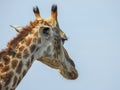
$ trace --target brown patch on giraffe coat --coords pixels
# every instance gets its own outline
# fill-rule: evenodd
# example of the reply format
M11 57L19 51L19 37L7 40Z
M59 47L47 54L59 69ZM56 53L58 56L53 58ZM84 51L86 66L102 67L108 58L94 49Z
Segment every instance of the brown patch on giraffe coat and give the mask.
M13 75L13 71L10 71L10 72L6 74L6 78L7 78L5 85L6 86L10 83Z
M7 54L8 49L3 49L5 50L0 51L0 59Z
M20 45L19 43L17 46L16 44L16 49L19 49Z
M24 47L25 46L21 46L20 48L19 46L19 52L23 51Z
M20 74L22 70L23 64L23 63L24 62L20 61L16 70L17 73Z
M26 42L26 46L29 46L31 44L32 38L28 37L30 38L27 38L25 44Z
M29 27L32 28L33 28L40 22L36 20L34 22L30 22L30 23Z
M1 73L7 72L10 68L9 65L6 65L2 68Z
M23 40L22 39L21 44L24 44L25 42L25 40Z
M14 87L16 85L18 77L17 79L17 76L15 76L13 80L13 85L12 86Z
M32 55L31 58L31 63L32 63L34 59L34 55Z
M25 69L23 72L23 77L24 77L27 71Z
M0 62L0 69L3 68L4 64L3 66L3 63Z
M4 55L6 56L3 56L3 60L5 64L5 65L9 64L10 60L10 57L8 55Z
M16 54L16 53L14 49L10 48L9 47L8 54L11 55L13 58Z
M35 50L36 46L36 44L35 46L34 44L30 46L30 49L31 53Z
M0 82L0 90L2 89L2 86Z
M16 54L16 57L21 59L22 57L22 52L21 54L20 52Z
M13 71L10 71L6 73L2 75L1 74L1 79L5 82L5 86L7 86L11 81L13 74L14 74Z
M26 64L27 67L30 67L31 63L31 62L30 58Z
M29 55L28 49L25 49L23 52L23 57L26 59Z
M15 69L16 65L17 67L18 61L17 59L13 59L11 63L13 69Z

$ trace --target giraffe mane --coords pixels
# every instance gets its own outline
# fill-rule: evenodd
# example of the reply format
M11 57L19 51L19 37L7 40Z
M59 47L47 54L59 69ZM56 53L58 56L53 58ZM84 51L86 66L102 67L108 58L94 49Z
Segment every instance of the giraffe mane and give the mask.
M3 49L2 51L0 51L0 58L7 54L8 48L7 49ZM1 60L1 59L0 60Z
M7 47L6 49L2 49L0 52L0 58L7 54L13 54L14 56L15 52L14 49L18 43L24 39L24 37L26 37L32 30L39 22L40 21L36 20L32 22L29 22L31 23L27 26L22 28L21 31L19 31L18 35L12 39L12 40L8 42ZM39 17L40 15L39 14L39 10L37 6L35 7L37 8L33 8L33 12L38 14Z
M36 20L33 22L29 22L31 23L27 26L22 28L22 29L18 35L9 42L8 41L8 46L7 44L8 48L12 48L10 49L14 48L15 48L15 47L18 43L19 42L24 39L25 36L27 36L38 23L38 21Z
M15 38L14 38L10 41L9 42L8 41L7 48L0 51L0 58L5 55L8 54L12 53L12 54L16 53L14 51L15 46L22 40L25 38L23 37L26 37L32 30L39 22L36 20L33 22L29 22L31 23L27 26L22 28L22 29Z

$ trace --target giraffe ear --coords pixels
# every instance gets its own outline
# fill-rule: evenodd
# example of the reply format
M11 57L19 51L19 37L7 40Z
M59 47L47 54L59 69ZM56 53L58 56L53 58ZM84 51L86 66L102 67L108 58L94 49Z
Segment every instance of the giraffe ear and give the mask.
M39 10L39 8L37 6L33 8L33 11L35 15L36 19L36 20L40 20L41 18Z
M11 27L17 31L18 32L20 32L21 31L23 27L19 26L11 25L9 26Z
M55 20L57 19L57 5L53 4L51 8L51 18Z
M59 28L60 32L60 35L63 43L63 45L65 41L69 39L68 38L66 34L60 29Z

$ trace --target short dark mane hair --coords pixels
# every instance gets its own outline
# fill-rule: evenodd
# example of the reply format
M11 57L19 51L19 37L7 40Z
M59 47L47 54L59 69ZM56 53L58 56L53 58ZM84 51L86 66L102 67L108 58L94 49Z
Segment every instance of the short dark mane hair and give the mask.
M4 54L8 54L10 51L14 51L15 46L22 40L25 38L23 37L26 37L32 30L39 22L36 20L33 22L29 22L31 23L27 26L23 28L22 29L15 38L13 38L9 43L8 41L7 48L1 51L0 52L0 57L6 55Z

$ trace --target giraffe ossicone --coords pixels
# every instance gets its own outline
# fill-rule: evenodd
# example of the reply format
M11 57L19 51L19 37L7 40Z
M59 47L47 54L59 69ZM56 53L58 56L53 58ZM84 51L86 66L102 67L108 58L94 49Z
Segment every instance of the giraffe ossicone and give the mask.
M42 19L39 13L39 11L38 7L34 8L33 10L35 14L36 18L37 19L33 22L32 22L27 26L23 28L22 29L15 38L8 43L7 48L1 51L0 54L0 90L15 90L18 85L27 72L31 66L32 64L36 59L45 61L46 62L45 63L49 65L46 61L47 61L49 60L51 64L50 65L52 65L51 61L52 63L53 61L53 66L56 65L54 68L58 69L62 75L66 78L71 79L76 79L78 76L77 69L76 71L75 66L73 62L70 58L65 49L62 42L60 31L56 17L57 17L57 13L56 11L51 13L51 17L46 19ZM52 8L51 10L53 10ZM53 9L53 6L52 7Z

